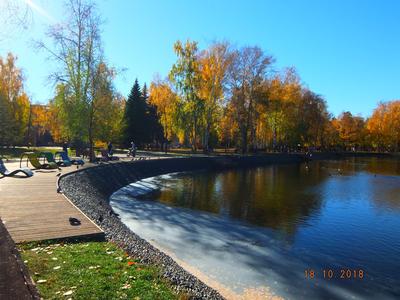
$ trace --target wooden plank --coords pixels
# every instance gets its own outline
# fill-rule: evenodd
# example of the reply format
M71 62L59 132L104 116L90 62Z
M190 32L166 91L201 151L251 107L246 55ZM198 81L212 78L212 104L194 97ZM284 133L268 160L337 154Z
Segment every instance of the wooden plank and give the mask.
M59 171L50 172L46 171L41 172L36 171L34 176L30 178L4 178L0 179L0 216L11 236L16 242L25 241L30 241L69 237L76 237L89 235L104 234L99 228L61 194L57 193L56 189L57 175ZM78 218L81 222L81 226L71 226L69 222L69 217ZM63 173L76 170L75 167L63 168ZM10 170L19 166L9 166Z

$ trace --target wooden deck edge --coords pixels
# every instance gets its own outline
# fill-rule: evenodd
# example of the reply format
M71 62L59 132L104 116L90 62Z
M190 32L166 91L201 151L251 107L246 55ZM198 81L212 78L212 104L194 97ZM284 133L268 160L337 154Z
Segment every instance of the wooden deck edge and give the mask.
M84 242L95 241L102 242L106 240L105 237L105 233L102 231L103 232L85 234L70 236L55 238L44 239L26 240L18 241L14 242L17 244L21 244L33 242L37 242L56 243L75 243Z

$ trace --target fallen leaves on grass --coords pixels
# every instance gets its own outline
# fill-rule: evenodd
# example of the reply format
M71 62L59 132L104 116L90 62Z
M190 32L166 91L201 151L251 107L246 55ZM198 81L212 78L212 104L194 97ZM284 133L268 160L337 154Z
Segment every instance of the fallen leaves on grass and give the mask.
M67 296L72 295L73 291L71 290L68 291L63 294L63 296Z
M88 269L93 270L91 269L96 269L100 268L100 265L96 265L98 266L89 266Z
M40 284L42 283L46 283L48 281L44 279L40 279L36 282Z
M128 283L124 284L121 288L122 289L127 289L131 288L131 285Z

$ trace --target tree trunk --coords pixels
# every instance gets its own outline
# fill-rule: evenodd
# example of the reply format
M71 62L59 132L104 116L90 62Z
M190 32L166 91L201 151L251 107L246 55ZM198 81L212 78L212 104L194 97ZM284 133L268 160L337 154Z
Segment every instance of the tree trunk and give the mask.
M242 146L241 144L242 148L242 154L245 154L247 151L247 143L248 145L247 136L247 128L244 126L242 126L241 132Z
M204 145L204 151L207 155L209 152L209 144L210 128L210 123L207 123L206 130L205 129Z
M94 150L93 133L93 107L91 106L90 116L89 119L89 123L88 134L90 151L89 156L90 162L95 162L96 157L95 156Z
M162 148L163 147L165 148L163 149L166 154L168 151L168 139L165 135L164 140L162 144Z
M193 129L193 132L192 149L195 154L197 151L196 140L197 142L197 117L195 117Z

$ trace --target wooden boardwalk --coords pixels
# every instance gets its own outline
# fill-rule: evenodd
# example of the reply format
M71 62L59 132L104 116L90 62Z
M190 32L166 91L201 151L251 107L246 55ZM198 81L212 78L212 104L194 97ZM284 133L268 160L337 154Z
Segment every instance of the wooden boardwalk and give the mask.
M58 178L59 170L36 170L34 176L30 178L16 178L4 177L0 178L0 217L11 236L16 243L27 241L35 241L51 239L88 236L98 236L103 235L102 230L89 219L62 194L57 193L56 183ZM69 221L70 216L81 220L81 225L76 226L72 226ZM19 163L6 163L7 167L11 170L18 167ZM77 167L69 167L67 168L62 168L62 173L73 171Z

